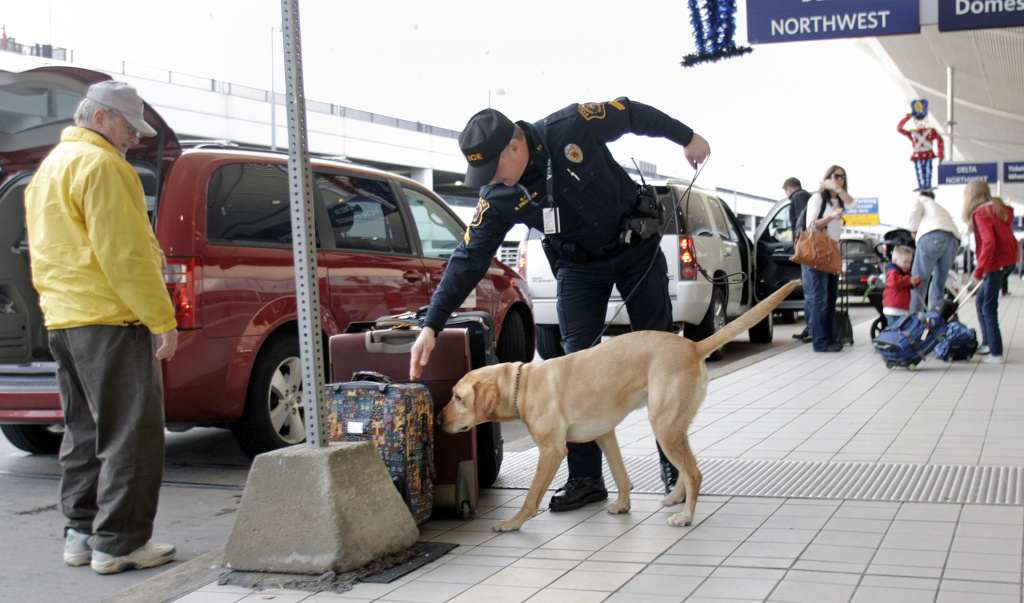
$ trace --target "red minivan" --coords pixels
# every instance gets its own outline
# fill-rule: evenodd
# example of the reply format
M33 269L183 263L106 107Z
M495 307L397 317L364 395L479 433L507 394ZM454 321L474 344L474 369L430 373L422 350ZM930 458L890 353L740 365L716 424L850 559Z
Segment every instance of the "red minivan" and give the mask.
M201 425L229 426L249 456L305 440L286 154L219 146L198 146L184 150L160 116L147 104L145 119L158 130L158 136L144 139L127 154L143 181L156 235L167 257L165 280L177 311L180 346L172 361L164 363L165 409L169 430ZM313 159L315 221L323 342L335 334L365 330L379 317L419 309L427 304L466 227L436 194L412 180L379 170L338 161ZM16 73L0 71L0 274L0 429L16 447L35 453L56 453L61 440L62 414L42 317L31 278L24 224L23 194L36 166L55 144L90 83L110 78L106 74L70 67L44 67ZM532 361L534 354L534 321L526 285L518 274L496 260L463 308L488 311L495 320L498 357L503 361Z

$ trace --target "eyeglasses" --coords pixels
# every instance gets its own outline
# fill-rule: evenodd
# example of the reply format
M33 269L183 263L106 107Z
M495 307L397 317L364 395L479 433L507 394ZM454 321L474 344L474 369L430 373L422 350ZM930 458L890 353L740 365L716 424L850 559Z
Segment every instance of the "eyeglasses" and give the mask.
M833 177L836 178L841 178L845 179L846 177L847 176L843 173L833 173Z
M134 137L137 139L141 139L140 131L133 126L131 124L123 114L119 112L118 115L123 121L127 129L127 131L130 137Z

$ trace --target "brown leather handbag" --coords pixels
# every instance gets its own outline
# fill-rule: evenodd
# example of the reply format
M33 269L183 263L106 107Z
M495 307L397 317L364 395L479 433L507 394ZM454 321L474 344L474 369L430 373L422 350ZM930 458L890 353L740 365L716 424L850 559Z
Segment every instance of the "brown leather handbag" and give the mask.
M841 270L841 256L839 244L825 233L811 230L806 230L801 233L794 246L795 254L789 259L793 262L832 274L839 274Z

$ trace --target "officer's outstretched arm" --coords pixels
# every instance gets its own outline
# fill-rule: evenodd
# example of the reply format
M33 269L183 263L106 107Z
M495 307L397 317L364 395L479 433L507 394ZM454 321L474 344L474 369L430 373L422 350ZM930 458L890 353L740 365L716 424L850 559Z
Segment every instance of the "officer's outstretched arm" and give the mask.
M428 363L429 357L436 343L436 338L434 330L429 327L424 327L415 342L411 350L410 369L410 380L416 380L421 376L423 367Z
M710 153L710 145L703 137L696 133L694 133L690 143L684 147L684 154L691 167L696 169L697 165L706 161Z

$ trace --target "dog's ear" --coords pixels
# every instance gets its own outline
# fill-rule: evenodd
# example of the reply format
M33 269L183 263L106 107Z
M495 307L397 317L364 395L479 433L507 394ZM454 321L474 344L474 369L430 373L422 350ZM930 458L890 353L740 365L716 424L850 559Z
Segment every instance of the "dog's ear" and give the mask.
M499 402L499 392L496 383L492 380L479 380L474 385L474 413L478 423L492 421Z

